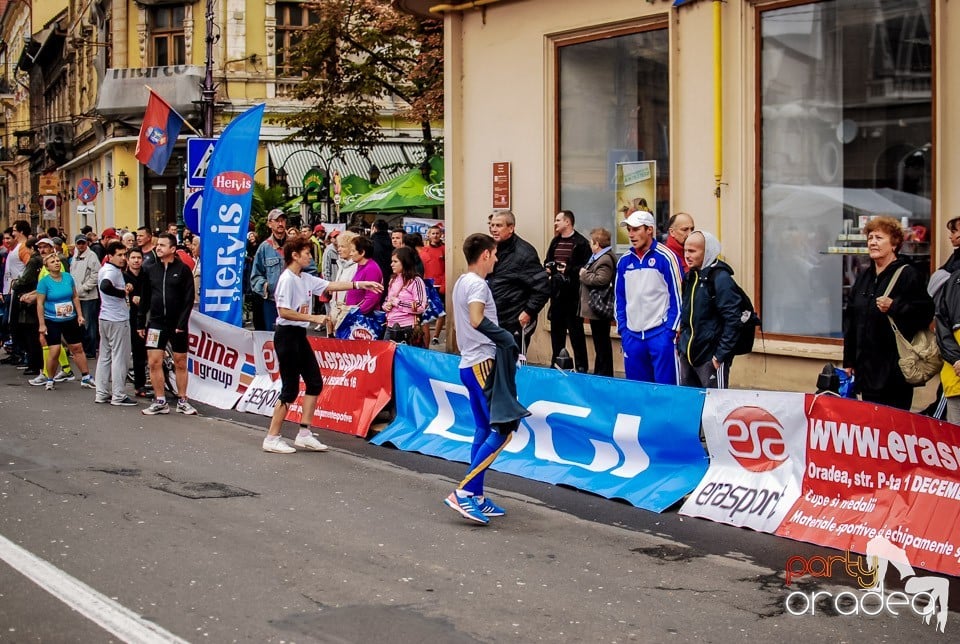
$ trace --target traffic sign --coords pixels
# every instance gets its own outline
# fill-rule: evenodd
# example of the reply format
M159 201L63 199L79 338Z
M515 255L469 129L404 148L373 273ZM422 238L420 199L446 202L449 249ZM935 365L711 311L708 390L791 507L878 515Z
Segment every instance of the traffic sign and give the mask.
M200 213L202 206L203 191L202 189L189 195L186 199L184 206L184 210L183 217L186 228L196 234L200 234Z
M89 178L82 178L77 185L76 191L78 200L85 204L92 202L96 199L99 190L95 181Z
M187 187L194 188L203 188L205 181L207 169L216 143L218 139L214 138L204 138L195 137L187 139Z

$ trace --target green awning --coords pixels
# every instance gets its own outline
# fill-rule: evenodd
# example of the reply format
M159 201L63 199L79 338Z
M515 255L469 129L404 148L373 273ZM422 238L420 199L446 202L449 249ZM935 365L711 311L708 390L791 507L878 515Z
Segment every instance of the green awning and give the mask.
M424 178L420 169L416 168L405 174L375 188L348 204L341 206L341 213L406 210L439 207L444 206L444 183L443 160L439 157L434 157L429 160L430 167L429 180Z

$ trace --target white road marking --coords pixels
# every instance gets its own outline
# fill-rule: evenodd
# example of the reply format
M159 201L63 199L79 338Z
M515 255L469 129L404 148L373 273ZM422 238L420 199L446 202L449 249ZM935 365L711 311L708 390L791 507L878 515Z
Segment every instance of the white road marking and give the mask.
M0 535L0 558L16 570L65 604L125 642L150 644L164 642L184 643L188 642L140 616L18 545Z

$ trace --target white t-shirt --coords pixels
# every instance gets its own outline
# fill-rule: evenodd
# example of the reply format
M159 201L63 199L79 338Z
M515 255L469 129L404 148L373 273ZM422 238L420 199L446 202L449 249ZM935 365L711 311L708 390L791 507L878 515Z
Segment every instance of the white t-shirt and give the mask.
M113 286L122 291L125 289L125 282L121 270L109 261L98 270L97 282L101 303L99 319L112 322L120 322L129 321L130 315L126 297L120 297L109 295L99 289L99 284L105 280L109 281Z
M18 242L13 249L8 253L2 288L5 295L11 293L12 282L22 274L25 268L25 264L19 259L19 254L22 244Z
M297 311L301 313L309 314L311 309L312 297L322 294L329 285L328 281L305 272L301 272L299 276L286 268L279 278L275 292L275 299L277 308L284 308ZM310 323L306 321L294 321L278 317L276 321L276 325L291 326L297 326L309 328Z
M461 357L459 368L471 367L486 360L496 358L496 344L471 325L469 309L472 302L482 302L484 306L484 316L495 324L498 324L497 312L491 291L486 281L473 272L467 272L458 278L453 290L453 308L457 342Z

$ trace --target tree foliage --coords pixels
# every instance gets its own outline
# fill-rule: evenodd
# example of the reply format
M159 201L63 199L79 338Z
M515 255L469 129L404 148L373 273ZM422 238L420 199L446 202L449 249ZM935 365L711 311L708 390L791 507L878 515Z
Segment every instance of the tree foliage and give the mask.
M420 123L428 156L434 153L430 122L442 118L443 92L442 23L436 20L420 19L399 11L387 0L315 0L308 5L318 15L318 21L307 29L291 55L292 62L304 70L305 78L295 87L294 96L308 104L308 108L287 117L287 123L299 130L293 137L333 147L337 153L346 147L365 147L381 137L379 116L383 99L393 95L408 105L399 116Z

